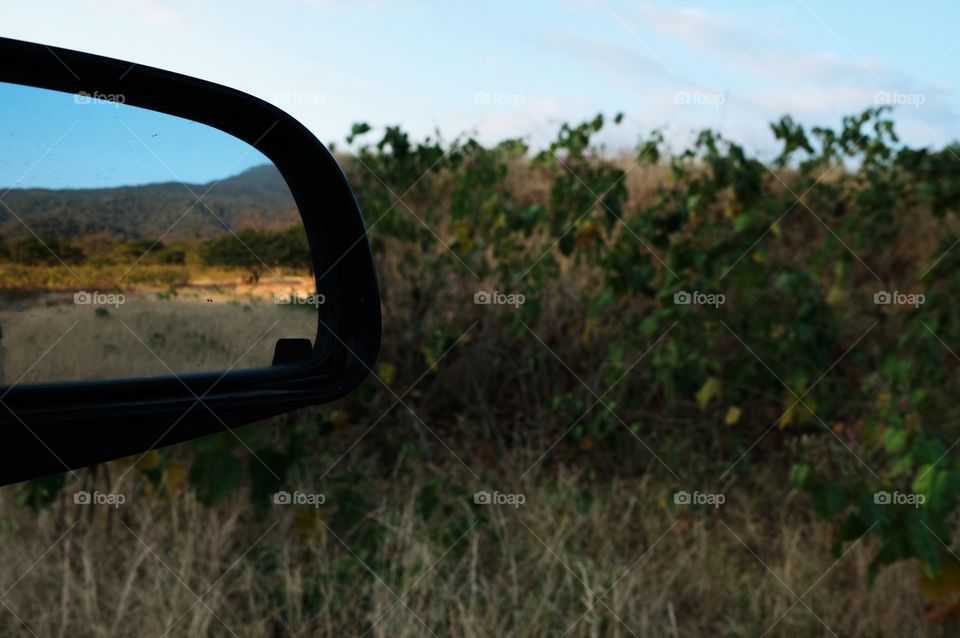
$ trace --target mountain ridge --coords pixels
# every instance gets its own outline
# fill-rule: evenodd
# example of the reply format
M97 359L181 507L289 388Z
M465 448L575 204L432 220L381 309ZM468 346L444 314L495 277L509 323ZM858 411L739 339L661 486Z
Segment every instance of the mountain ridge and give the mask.
M149 184L85 189L48 189L38 188L10 189L3 198L4 206L0 206L0 237L10 237L27 234L65 238L97 234L130 239L158 238L162 236L171 240L215 238L224 235L229 229L258 228L276 230L300 223L299 213L283 177L272 164L253 167L233 176L201 184L186 184L175 181Z

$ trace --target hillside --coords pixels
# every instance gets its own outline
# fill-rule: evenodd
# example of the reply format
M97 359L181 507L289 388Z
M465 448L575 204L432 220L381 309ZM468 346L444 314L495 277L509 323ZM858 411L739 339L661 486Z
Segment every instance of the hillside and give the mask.
M170 240L218 237L223 234L225 226L234 229L252 227L270 229L282 229L299 222L297 208L282 177L273 165L261 165L217 182L185 185L177 182L110 188L84 189L12 189L4 197L4 203L36 234L42 236L72 237L97 233L131 239L160 237L169 230L165 237ZM27 232L10 211L0 206L0 236L16 236ZM203 204L198 203L192 192L203 197Z

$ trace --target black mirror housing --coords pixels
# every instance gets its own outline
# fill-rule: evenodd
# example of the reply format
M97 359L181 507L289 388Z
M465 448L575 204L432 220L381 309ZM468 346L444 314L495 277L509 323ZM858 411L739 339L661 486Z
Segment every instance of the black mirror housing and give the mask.
M291 116L267 102L223 86L155 68L64 49L0 38L0 81L82 95L122 95L125 103L209 125L252 145L273 162L286 181L301 214L313 258L317 290L327 301L318 308L318 333L312 349L304 339L278 343L272 367L147 378L19 385L0 386L0 485L111 460L231 428L308 405L330 402L348 393L366 377L376 357L381 333L379 290L365 225L351 188L333 156L313 134Z

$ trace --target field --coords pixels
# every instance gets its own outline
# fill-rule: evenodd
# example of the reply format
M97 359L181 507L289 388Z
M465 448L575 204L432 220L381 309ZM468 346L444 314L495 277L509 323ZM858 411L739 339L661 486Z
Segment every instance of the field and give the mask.
M399 129L356 125L342 160L366 217L381 279L384 314L383 350L372 375L355 393L335 404L304 410L186 445L0 490L5 632L41 635L696 636L954 636L960 588L960 560L952 550L957 531L956 389L960 325L955 316L960 159L953 149L909 149L899 144L883 108L847 118L839 129L803 129L787 118L772 126L784 154L769 163L707 130L690 150L669 150L655 131L628 156L613 156L594 137L619 117L562 126L552 147L538 154L516 139L488 148L468 139L413 141ZM277 284L265 276L220 305L243 312L240 299ZM228 337L235 350L257 337L252 321ZM96 506L75 503L78 493L114 499ZM281 490L296 502L276 502Z
M274 303L278 295L308 297L316 285L305 272L268 277L255 284L245 282L242 273L198 271L188 284L173 289L142 286L126 289L118 303L75 304L72 291L48 290L21 294L0 313L6 344L0 378L19 383L120 378L131 376L159 376L203 371L270 366L276 338L316 338L316 320L312 306ZM93 285L84 287L88 293L98 289ZM49 355L37 357L49 349Z
M23 633L17 615L38 635L122 636L143 635L350 635L389 636L458 635L587 636L759 636L823 636L838 636L935 635L921 618L916 565L901 564L883 573L869 590L865 574L876 544L866 540L837 562L826 548L831 528L812 518L798 496L784 502L782 490L746 488L731 495L721 517L679 517L656 504L670 489L650 479L595 480L586 472L536 472L515 485L527 496L524 506L477 512L467 503L475 480L440 448L425 454L406 454L390 467L361 458L349 460L354 483L318 480L361 430L349 426L313 453L316 471L302 483L362 496L362 512L353 512L354 503L329 500L319 513L310 508L274 511L259 521L245 496L228 499L214 508L203 507L185 489L168 499L143 491L143 482L122 463L83 476L83 487L130 495L120 512L108 507L83 509L65 497L36 518L16 506L16 494L6 491L4 560L11 566L4 583L7 633ZM528 459L472 456L467 457L488 486L520 473ZM393 418L380 423L386 429L413 429L409 422Z

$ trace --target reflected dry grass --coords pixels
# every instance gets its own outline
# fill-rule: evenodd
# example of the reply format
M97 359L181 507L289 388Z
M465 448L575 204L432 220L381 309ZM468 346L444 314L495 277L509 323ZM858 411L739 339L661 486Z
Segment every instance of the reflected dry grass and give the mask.
M257 285L230 280L198 280L190 286L177 288L174 292L158 290L126 290L121 304L75 304L73 293L51 292L23 296L0 312L0 324L3 328L2 378L11 383L121 378L133 376L150 376L270 366L277 338L316 338L317 322L313 306L275 303L275 294L296 293L304 298L313 290L311 278L291 276L262 279Z

